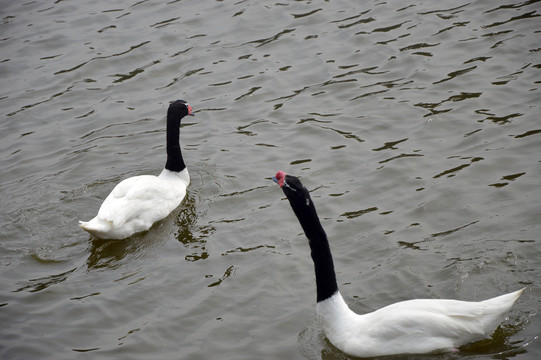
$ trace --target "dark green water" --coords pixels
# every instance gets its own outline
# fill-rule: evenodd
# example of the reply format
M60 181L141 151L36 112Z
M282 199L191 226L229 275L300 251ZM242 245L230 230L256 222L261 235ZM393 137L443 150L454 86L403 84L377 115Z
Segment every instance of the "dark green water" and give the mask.
M541 294L541 1L406 2L402 1L169 1L76 2L72 1L5 1L0 1L0 202L0 358L10 359L348 359L326 341L315 318L315 282L307 242L282 192L270 179L279 169L301 177L311 193L330 240L341 291L353 310L362 313L410 298L450 298L480 300L525 287L526 291L492 339L466 347L459 354L435 356L397 356L392 359L538 359L541 355L539 310ZM159 173L165 163L165 112L170 100L187 99L197 113L182 126L182 145L192 180L185 203L146 233L121 241L93 241L76 225L79 219L89 220L116 183L129 176Z

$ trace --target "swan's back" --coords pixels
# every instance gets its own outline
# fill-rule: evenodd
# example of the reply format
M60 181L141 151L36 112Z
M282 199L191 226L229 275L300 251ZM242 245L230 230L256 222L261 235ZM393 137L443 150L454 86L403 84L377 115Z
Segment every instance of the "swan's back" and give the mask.
M451 338L457 337L454 346L458 346L490 336L498 326L505 318L507 313L523 291L522 289L515 292L503 295L483 301L476 302L442 299L418 299L401 302L387 306L370 314L379 320L394 319L396 325L400 325L407 329L413 327L435 337L444 336Z
M117 184L101 205L97 216L88 222L80 222L80 226L96 238L121 239L136 233L148 230L153 223L164 218L181 203L186 193L186 188L189 183L189 176L186 168L179 173L174 173L165 169L160 176L146 175L135 176L124 180Z

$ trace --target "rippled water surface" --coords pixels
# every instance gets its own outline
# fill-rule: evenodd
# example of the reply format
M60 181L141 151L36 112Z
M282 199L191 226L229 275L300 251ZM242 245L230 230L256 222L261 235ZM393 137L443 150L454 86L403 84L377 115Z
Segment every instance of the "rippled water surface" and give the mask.
M541 306L541 2L535 1L216 1L0 1L0 5L0 198L0 358L9 359L348 359L325 339L315 316L315 282L306 239L281 190L269 179L279 169L301 177L311 193L331 243L339 285L347 302L357 312L367 312L391 303L412 298L450 298L480 300L523 287L527 289L493 338L464 348L459 354L434 356L438 359L540 359ZM184 121L181 142L192 179L184 204L148 232L120 241L93 241L76 223L94 216L104 198L121 179L138 174L159 174L165 162L165 112L170 100L189 100L197 115Z

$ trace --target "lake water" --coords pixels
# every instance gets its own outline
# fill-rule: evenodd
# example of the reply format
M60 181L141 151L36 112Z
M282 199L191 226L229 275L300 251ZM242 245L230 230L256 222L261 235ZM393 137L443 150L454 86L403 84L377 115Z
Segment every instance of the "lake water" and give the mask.
M494 338L466 347L460 353L434 356L397 356L392 359L541 359L541 352L541 168L541 1L254 1L5 1L1 2L0 50L0 141L0 358L14 359L348 359L325 339L315 317L315 281L307 241L280 188L270 180L279 169L300 177L311 193L331 243L340 289L351 308L361 313L410 298L449 298L479 300L527 287ZM94 216L104 198L121 179L140 174L159 174L165 163L165 113L170 100L187 99L197 115L184 121L181 143L192 181L183 205L147 232L122 241L93 241L77 224Z

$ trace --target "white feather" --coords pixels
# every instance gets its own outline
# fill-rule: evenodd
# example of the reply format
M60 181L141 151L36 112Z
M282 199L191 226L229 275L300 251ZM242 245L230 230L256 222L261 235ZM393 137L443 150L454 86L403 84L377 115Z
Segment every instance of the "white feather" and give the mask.
M175 172L164 169L159 176L145 175L137 176L126 179L118 183L102 204L96 217L87 222L80 221L79 225L96 238L111 239L123 239L133 234L148 230L155 222L164 218L172 211L179 206L186 194L186 189L190 182L188 170L186 168L180 172Z
M417 299L396 303L367 314L359 315L350 310L339 292L327 299L317 303L317 312L326 335L332 344L347 354L364 357L411 353L425 353L437 351L448 351L465 344L486 338L492 334L524 289L479 302L473 302L453 300L425 299Z

